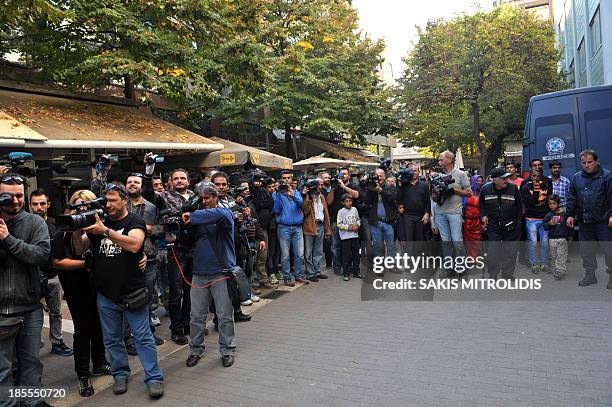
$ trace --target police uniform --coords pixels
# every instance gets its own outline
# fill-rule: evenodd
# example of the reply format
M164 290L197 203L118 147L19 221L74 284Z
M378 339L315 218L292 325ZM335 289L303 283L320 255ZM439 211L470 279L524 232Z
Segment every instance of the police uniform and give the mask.
M487 265L490 276L496 278L501 268L503 278L513 278L522 227L521 219L522 215L522 204L519 191L516 185L509 183L502 189L497 189L492 182L483 186L479 196L480 217L488 217L488 223L486 231L487 247ZM492 178L502 178L508 175L503 169L495 169L491 175Z

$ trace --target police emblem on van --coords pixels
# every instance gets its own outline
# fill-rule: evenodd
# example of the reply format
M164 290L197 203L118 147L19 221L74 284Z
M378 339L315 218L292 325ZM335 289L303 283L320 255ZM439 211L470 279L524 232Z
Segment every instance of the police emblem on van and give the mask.
M572 154L562 154L566 146L564 140L558 137L554 137L549 139L546 143L545 147L549 156L542 157L544 161L549 160L556 160L568 158L572 158L576 155Z

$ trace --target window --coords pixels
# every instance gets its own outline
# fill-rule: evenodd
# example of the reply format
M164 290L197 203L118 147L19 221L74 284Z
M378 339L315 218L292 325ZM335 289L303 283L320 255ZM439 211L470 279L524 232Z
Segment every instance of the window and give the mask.
M574 59L572 59L569 66L567 74L567 80L570 87L570 88L574 88L575 86L575 66Z
M582 38L578 47L577 53L578 55L578 68L579 76L583 74L586 70L586 54L584 38Z
M598 7L589 25L589 29L590 41L592 45L592 56L598 51L602 43L601 22L600 12L600 8Z

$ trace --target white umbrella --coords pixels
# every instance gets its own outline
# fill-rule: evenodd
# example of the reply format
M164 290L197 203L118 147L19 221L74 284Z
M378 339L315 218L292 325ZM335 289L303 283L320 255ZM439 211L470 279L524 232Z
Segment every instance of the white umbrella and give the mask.
M462 149L458 148L455 157L455 166L454 168L458 170L464 168L464 164L462 156L461 150Z
M350 161L324 157L316 156L315 157L311 157L304 160L293 163L293 169L301 169L324 168L336 168L348 166L353 163Z

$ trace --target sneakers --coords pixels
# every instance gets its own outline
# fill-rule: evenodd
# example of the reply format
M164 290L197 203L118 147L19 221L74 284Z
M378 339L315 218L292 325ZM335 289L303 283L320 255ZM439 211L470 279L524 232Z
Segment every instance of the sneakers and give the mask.
M260 297L257 296L252 294L250 300L253 302L258 302L260 301Z
M102 365L97 367L92 370L92 376L96 377L106 375L111 375L111 368L110 364L106 363Z
M353 278L362 279L362 274L360 273L358 273L353 276L355 277Z
M253 303L253 301L249 299L246 300L241 302L241 305L244 306L251 306Z
M188 344L188 340L181 329L176 331L172 332L171 336L171 340L175 342L176 344L180 345L184 345Z
M132 342L128 343L126 343L126 348L128 355L132 356L136 356L138 354L134 343Z
M536 264L532 265L531 266L531 273L534 274L539 274L540 272L540 267Z
M552 272L552 270L545 264L541 264L540 267L541 272L545 273L546 274L551 274Z
M311 282L318 282L319 280L319 278L315 275L308 277L308 280Z
M295 287L295 282L294 282L289 279L285 279L284 282L285 285L291 287Z
M238 312L234 313L234 321L237 322L247 322L251 320L251 316L245 314L240 311L241 312Z
M93 395L94 393L94 389L88 376L84 376L79 378L79 392L80 396L85 397L89 397Z
M327 275L320 273L315 276L319 279L328 279L329 277Z
M151 318L150 319L152 325L155 326L160 326L161 324L161 322L158 316L154 314L153 314Z
M159 398L163 396L164 392L163 383L159 382L153 382L148 385L148 389L149 397L152 398Z
M229 367L233 365L234 363L234 356L230 355L223 355L222 358L222 363L223 367Z
M51 354L52 353L65 357L72 356L74 352L73 351L73 350L66 345L63 341L58 342L60 343L52 344Z
M203 353L198 355L196 354L190 354L187 359L186 362L186 366L189 367L193 367L197 365L199 361L203 356Z
M274 275L274 274L270 276L270 283L273 284L278 284L279 282L279 281L276 275Z
M127 391L127 378L115 378L112 388L113 389L113 393L117 395L126 393Z
M301 278L296 278L295 281L296 283L300 283L306 285L310 284L309 283L309 281L300 277Z
M347 275L344 275L343 277L343 281L349 281L350 279L351 278Z
M156 346L159 346L164 344L166 342L163 339L155 335L154 334L154 338Z

